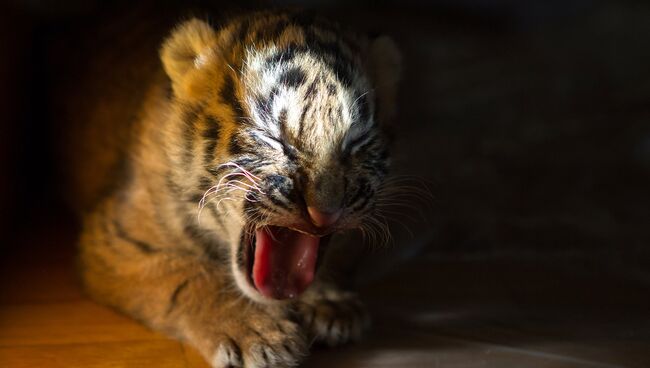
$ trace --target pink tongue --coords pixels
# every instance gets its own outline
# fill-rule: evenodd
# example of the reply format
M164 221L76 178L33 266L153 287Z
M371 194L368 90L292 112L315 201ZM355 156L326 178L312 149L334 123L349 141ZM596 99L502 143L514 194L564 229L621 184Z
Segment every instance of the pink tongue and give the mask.
M278 299L294 298L304 291L311 283L314 276L317 256L320 239L282 227L270 226L256 231L256 246L253 269L253 282L260 293L269 298Z

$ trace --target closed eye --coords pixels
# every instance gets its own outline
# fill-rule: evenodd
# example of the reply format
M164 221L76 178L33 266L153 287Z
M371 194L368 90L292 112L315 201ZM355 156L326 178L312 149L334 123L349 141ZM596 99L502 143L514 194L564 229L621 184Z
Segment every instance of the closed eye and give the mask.
M296 155L296 150L291 146L279 139L260 132L253 132L253 135L256 140L263 143L272 148L278 151L282 151L287 157L291 159L295 159Z
M370 131L361 134L347 143L344 147L344 153L347 155L353 155L359 151L362 148L371 142L375 135Z
M253 132L252 134L257 141L261 142L274 149L280 151L284 151L284 144L280 140L273 137L271 137L263 133L257 132Z

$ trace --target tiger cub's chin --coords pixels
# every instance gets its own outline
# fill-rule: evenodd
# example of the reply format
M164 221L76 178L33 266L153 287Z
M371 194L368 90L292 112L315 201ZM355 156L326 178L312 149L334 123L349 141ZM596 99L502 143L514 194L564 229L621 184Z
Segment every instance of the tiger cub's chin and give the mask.
M123 159L126 170L118 185L85 216L80 245L81 274L86 289L93 298L116 308L158 330L194 345L214 367L280 367L297 365L306 354L312 340L335 346L359 338L369 319L357 296L321 279L319 271L332 234L372 226L390 161L383 127L394 111L395 86L399 72L399 54L389 38L369 39L351 34L332 23L295 13L263 12L231 20L219 29L195 18L178 26L161 46L161 61L167 80L153 83L136 120L127 122L133 138Z

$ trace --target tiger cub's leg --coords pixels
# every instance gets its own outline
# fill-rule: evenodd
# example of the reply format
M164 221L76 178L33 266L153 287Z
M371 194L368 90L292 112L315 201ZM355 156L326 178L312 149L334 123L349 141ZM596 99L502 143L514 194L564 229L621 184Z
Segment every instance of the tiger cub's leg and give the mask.
M153 329L167 333L187 342L197 348L213 367L283 367L296 365L305 354L308 348L300 326L289 318L287 307L255 304L238 292L236 287L230 283L230 279L224 266L186 252L158 249L120 233L119 225L98 213L88 218L82 239L80 256L82 277L87 290L95 299L114 307L149 325Z
M296 306L301 323L311 338L331 346L340 345L360 338L364 330L368 328L370 323L370 318L363 304L355 293L342 290L333 284L322 282L315 282L300 299Z

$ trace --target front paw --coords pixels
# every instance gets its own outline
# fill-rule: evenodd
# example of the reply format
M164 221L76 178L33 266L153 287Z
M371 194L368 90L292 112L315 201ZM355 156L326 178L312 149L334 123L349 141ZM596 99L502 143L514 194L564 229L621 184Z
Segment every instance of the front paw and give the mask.
M311 338L317 341L325 343L330 346L334 346L358 340L370 323L370 318L364 306L355 293L343 291L331 285L314 285L301 299L297 304L297 309L301 323Z
M305 337L300 326L294 322L284 317L282 313L267 312L250 306L237 312L239 317L220 326L216 339L216 348L211 359L211 364L214 368L237 367L255 368L270 367L295 367L307 353L308 347Z

